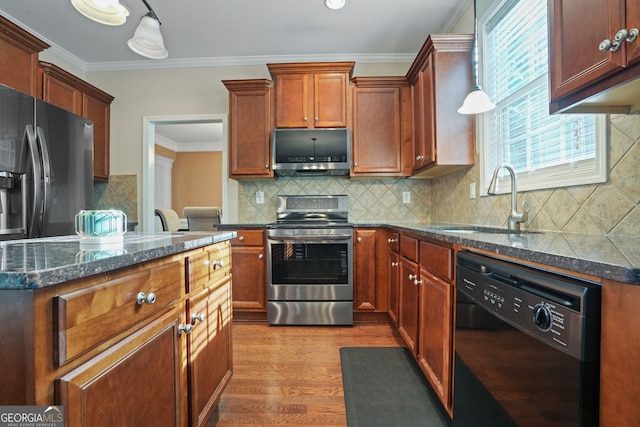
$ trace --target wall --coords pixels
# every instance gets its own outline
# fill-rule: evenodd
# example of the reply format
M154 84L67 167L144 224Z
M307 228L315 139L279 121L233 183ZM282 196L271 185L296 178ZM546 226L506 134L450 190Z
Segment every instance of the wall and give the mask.
M222 152L179 152L172 168L172 201L173 209L182 217L182 211L185 206L211 206L222 207Z

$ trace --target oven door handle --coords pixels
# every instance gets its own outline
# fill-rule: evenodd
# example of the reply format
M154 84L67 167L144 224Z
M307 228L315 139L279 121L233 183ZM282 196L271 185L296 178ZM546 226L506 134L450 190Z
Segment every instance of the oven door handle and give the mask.
M343 241L352 239L352 234L341 234L339 235L310 236L269 236L267 240L278 241L307 241L311 242L316 241Z

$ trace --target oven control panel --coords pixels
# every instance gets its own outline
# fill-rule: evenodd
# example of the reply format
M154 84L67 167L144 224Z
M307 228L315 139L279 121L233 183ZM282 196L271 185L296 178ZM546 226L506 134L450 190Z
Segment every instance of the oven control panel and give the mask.
M599 313L588 313L586 290L600 290L595 286L583 286L575 279L530 269L513 264L491 259L481 260L470 258L464 253L460 253L458 257L457 270L457 291L471 300L477 305L516 328L576 358L582 358L582 343L587 322L596 321Z

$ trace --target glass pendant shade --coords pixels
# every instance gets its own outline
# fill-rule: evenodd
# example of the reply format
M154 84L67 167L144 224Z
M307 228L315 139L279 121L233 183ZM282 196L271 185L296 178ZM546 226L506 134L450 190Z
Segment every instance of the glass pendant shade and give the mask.
M477 114L486 112L494 109L496 105L490 100L488 96L479 85L475 85L465 99L462 106L458 110L459 113L464 114Z
M324 0L324 3L327 8L335 10L340 9L345 6L346 2L346 0Z
M129 13L128 9L121 5L119 0L71 0L72 5L83 15L95 21L103 24L116 26L124 24Z
M128 40L127 44L131 50L140 55L152 59L163 59L168 57L168 52L165 47L162 35L160 31L160 24L158 20L148 14L143 16L132 38Z

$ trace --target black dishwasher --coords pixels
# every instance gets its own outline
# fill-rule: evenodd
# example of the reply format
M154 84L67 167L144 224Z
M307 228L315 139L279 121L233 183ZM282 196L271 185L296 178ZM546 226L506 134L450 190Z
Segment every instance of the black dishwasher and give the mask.
M453 427L552 426L598 426L600 316L600 285L595 283L545 270L532 268L468 252L460 252L457 257L457 277L454 380L454 404Z

